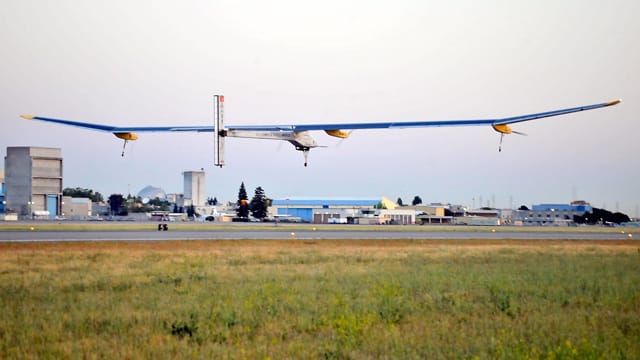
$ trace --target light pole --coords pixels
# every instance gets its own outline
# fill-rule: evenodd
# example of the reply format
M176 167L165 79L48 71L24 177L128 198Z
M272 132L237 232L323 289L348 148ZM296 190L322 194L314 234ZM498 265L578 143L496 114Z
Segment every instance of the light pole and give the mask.
M33 216L32 207L34 203L32 201L28 201L27 203L29 212L29 217L32 221L33 220Z

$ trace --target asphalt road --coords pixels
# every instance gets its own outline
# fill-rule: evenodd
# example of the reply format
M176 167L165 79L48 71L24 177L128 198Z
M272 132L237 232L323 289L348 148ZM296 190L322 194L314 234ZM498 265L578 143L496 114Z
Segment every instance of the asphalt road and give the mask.
M348 231L303 230L294 232L287 230L244 230L228 231L224 230L208 231L191 231L177 230L159 231L155 230L145 231L51 231L0 231L0 241L17 241L21 242L36 241L50 242L67 241L151 241L174 240L240 240L247 239L251 240L286 239L316 240L329 239L425 239L488 239L499 240L506 239L529 240L548 240L552 239L569 240L623 240L628 239L628 234L616 233L553 232L531 232L501 230L494 232L444 231Z

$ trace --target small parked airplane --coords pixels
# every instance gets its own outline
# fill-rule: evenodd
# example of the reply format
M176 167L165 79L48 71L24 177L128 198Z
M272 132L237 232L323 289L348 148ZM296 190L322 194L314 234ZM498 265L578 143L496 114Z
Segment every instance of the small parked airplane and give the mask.
M151 127L129 126L114 126L43 117L32 115L21 115L25 119L32 119L112 133L117 137L124 140L122 157L128 141L138 140L137 132L214 132L214 165L220 167L224 166L224 146L226 137L233 137L259 139L280 140L289 142L299 151L303 153L306 167L309 150L320 146L309 133L309 131L324 131L331 136L344 139L349 136L350 131L364 129L418 128L423 127L466 126L490 126L500 134L500 140L499 151L501 151L502 140L505 134L525 134L512 130L508 125L516 123L605 107L618 104L620 100L525 115L494 119L423 121L356 123L313 124L281 125L251 125L225 126L223 118L224 95L214 95L214 126L155 126Z

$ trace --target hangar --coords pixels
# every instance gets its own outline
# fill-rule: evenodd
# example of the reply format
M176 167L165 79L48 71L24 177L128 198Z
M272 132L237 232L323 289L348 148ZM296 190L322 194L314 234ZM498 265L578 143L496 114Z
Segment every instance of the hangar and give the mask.
M271 218L287 221L296 221L320 224L338 223L383 224L393 223L398 224L415 224L415 210L407 209L397 209L395 203L384 197L382 198L350 199L329 198L325 199L297 198L274 199L269 208L269 214Z
M593 207L588 202L581 200L571 202L570 204L544 204L532 205L531 210L517 210L514 214L514 221L526 225L549 226L547 225L562 226L566 226L573 223L574 216L580 216L587 212L593 211Z

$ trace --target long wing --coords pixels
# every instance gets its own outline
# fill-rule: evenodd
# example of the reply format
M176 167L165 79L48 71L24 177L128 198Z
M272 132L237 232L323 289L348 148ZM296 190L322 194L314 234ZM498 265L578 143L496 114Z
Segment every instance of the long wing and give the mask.
M137 126L135 127L106 125L52 118L29 115L21 115L22 118L27 119L32 119L55 123L59 124L79 127L87 129L102 131L116 134L117 133L142 132L167 132L176 131L199 132L214 132L214 126L168 126L146 127Z
M341 130L376 129L460 126L504 125L589 110L610 106L618 104L620 100L563 109L504 118L488 119L453 120L425 121L385 122L361 123L340 123L281 125L232 125L225 127L229 130L268 131L288 131ZM122 133L145 132L214 132L214 126L155 126L151 127L139 126L115 126L83 122L28 115L22 115L23 118L38 120L117 134Z
M251 125L227 126L231 130L277 131L290 130L296 131L331 130L348 130L371 129L408 128L433 127L470 126L497 125L504 125L577 112L595 109L620 104L620 100L613 101L570 108L517 116L504 118L488 119L452 120L420 121L388 122L358 123L337 123L315 124L281 125Z

